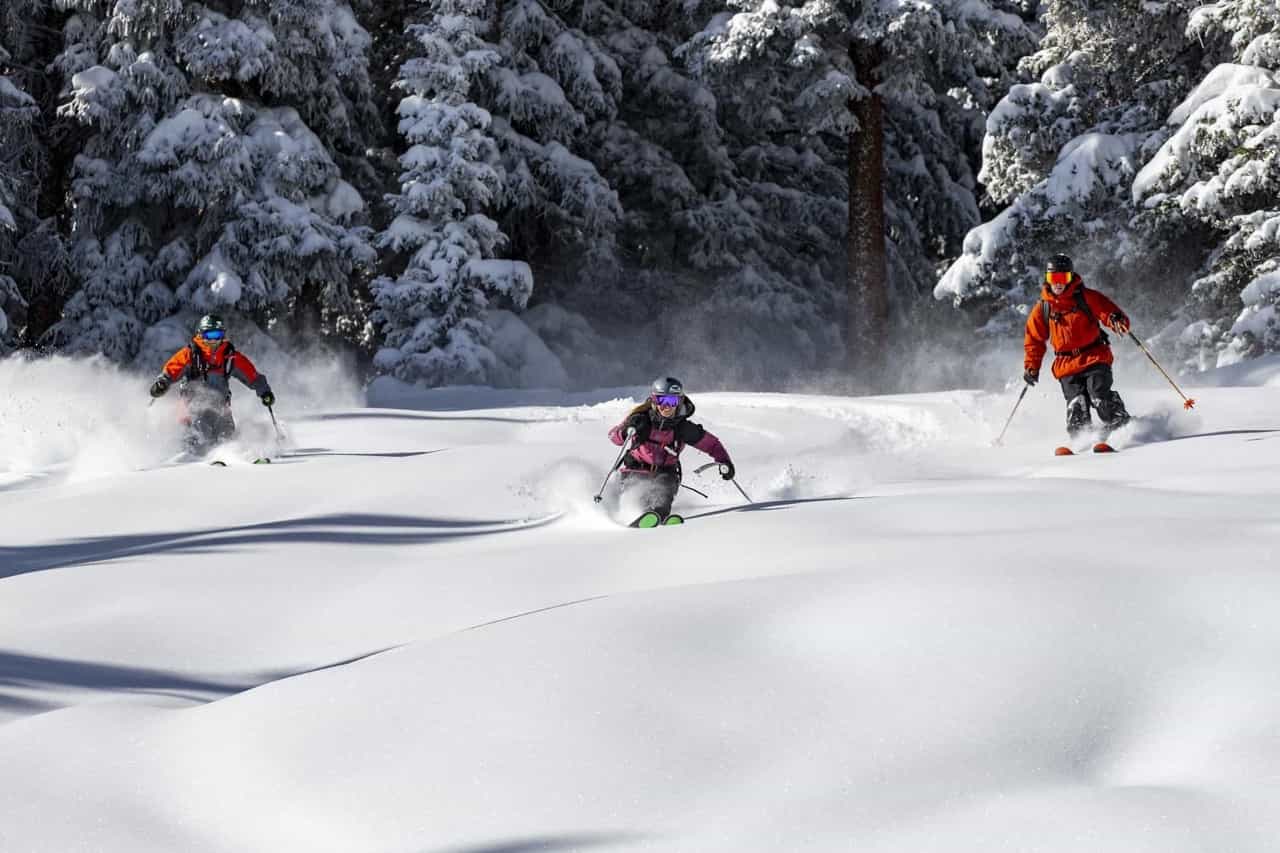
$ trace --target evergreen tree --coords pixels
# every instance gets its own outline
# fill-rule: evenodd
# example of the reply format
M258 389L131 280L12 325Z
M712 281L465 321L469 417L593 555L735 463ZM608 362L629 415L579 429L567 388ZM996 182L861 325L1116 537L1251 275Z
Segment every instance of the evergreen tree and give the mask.
M846 181L824 181L809 192L826 208L822 187L837 187L848 214L843 247L847 252L847 347L853 364L875 374L886 350L892 320L904 328L915 320L914 297L931 283L933 266L957 245L964 230L978 222L976 182L969 162L978 139L977 124L1004 86L1008 67L1031 46L1031 32L1013 6L984 3L885 4L870 2L768 2L732 3L712 17L709 25L690 42L694 66L715 81L722 108L744 124L735 135L775 149L781 141L812 162L847 170Z
M1092 284L1115 293L1141 316L1151 309L1129 282L1168 282L1186 247L1170 246L1171 253L1155 253L1142 229L1135 228L1131 183L1141 167L1168 135L1163 119L1198 79L1203 60L1198 42L1186 34L1190 0L1172 2L1051 0L1045 16L1047 31L1039 50L1021 63L1022 72L1037 81L1014 86L988 116L980 177L992 201L1005 206L998 216L967 234L962 253L937 284L934 296L971 309L989 334L1016 335L1029 304L1038 300L1045 261L1053 252L1068 252ZM1147 296L1157 300L1161 294L1154 287Z
M502 196L504 176L488 113L469 99L474 88L502 58L482 37L487 28L484 0L436 0L420 10L425 21L409 26L421 52L403 64L395 87L407 93L399 105L399 130L411 147L400 157L402 191L392 199L397 217L379 237L379 245L407 258L403 271L394 279L383 277L374 282L375 318L384 331L385 342L375 359L375 369L403 380L431 383L491 381L501 365L489 346L490 332L483 317L491 299L498 298L523 308L533 284L527 264L494 259L506 238L486 213Z
M66 295L69 262L51 208L58 198L50 189L52 155L42 105L51 102L54 82L42 69L48 59L42 52L49 31L44 22L49 13L40 0L12 0L0 7L0 348L31 343L45 331Z
M312 319L309 326L337 330L357 310L350 286L353 270L373 260L365 229L354 222L364 203L333 161L334 150L359 148L373 118L361 103L369 90L362 60L369 41L345 4L322 0L301 4L274 0L240 5L234 18L200 5L150 0L112 4L75 0L59 65L72 82L72 96L61 112L90 129L72 177L75 264L83 288L70 300L53 336L71 352L104 352L114 360L152 360L174 344L181 331L160 322L169 316L212 310L240 312L266 324L287 313Z
M1200 263L1189 290L1172 295L1182 306L1164 335L1188 368L1205 369L1280 350L1280 202L1280 5L1260 0L1234 0L1199 8L1191 15L1187 34L1219 63L1168 117L1160 148L1133 181L1132 196L1142 215L1137 220L1158 252L1176 246L1188 247Z

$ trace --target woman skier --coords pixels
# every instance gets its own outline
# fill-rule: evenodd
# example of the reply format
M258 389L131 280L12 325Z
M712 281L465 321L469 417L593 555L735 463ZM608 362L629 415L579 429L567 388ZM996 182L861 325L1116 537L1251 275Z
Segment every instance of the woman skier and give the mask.
M257 393L264 406L274 405L275 398L264 374L259 373L249 358L234 348L228 340L225 322L215 314L202 317L191 343L176 352L166 363L150 389L152 398L163 396L172 382L179 382L179 390L183 405L180 419L187 427L185 442L189 450L197 452L233 436L236 426L232 415L230 378L234 377Z
M1024 381L1031 386L1036 384L1047 345L1051 343L1056 353L1051 372L1060 382L1067 402L1067 432L1072 436L1092 426L1090 407L1095 408L1108 434L1122 426L1130 419L1122 399L1112 388L1114 355L1102 326L1106 326L1121 335L1129 334L1130 321L1114 302L1099 292L1085 287L1082 278L1074 272L1070 257L1058 253L1050 259L1046 270L1041 302L1028 314L1024 338Z
M693 402L685 395L682 383L673 377L661 377L652 383L649 397L632 411L624 421L609 431L609 438L616 445L629 444L618 469L625 492L640 491L646 511L630 525L645 528L683 523L683 517L671 513L672 504L680 486L682 476L679 455L686 445L692 445L719 463L722 479L733 480L735 473L734 466L720 440L701 426L689 420L695 410Z

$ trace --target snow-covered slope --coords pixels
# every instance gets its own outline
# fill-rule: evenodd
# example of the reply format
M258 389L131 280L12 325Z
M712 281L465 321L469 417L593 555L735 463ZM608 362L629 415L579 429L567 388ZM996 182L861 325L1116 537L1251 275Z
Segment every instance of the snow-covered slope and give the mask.
M1052 457L1064 406L1053 386L1030 393L1003 449L990 447L1014 396L970 391L878 398L696 393L700 421L725 441L754 506L717 478L689 478L712 499L681 493L685 527L641 532L620 526L633 508L590 502L616 450L603 435L630 405L620 392L560 397L455 390L424 395L415 409L304 410L281 391L289 444L276 449L264 413L248 400L228 468L159 465L173 451L168 408L104 411L106 399L137 399L138 382L93 366L0 364L0 383L12 400L0 419L0 850L45 851L831 851L1270 851L1280 836L1280 694L1274 669L1280 647L1280 521L1280 387L1198 387L1199 409L1183 414L1169 390L1122 390L1140 419L1113 456ZM264 449L277 453L272 466L241 464Z

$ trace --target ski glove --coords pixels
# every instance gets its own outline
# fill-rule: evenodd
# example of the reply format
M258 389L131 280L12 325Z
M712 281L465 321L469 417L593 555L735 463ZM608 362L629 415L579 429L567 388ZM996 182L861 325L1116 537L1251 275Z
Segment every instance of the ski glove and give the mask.
M1121 335L1128 334L1130 330L1130 323L1127 317L1116 311L1110 315L1108 319L1113 330Z
M155 381L150 388L149 394L153 398L157 398L163 396L167 391L170 383L168 379L162 376Z
M271 391L267 391L260 396L260 399L263 405L269 407L273 406L275 399L274 395Z
M720 463L720 474L723 480L732 480L735 476L735 467L731 461L728 461Z
M1024 373L1023 377L1025 384L1033 386L1037 384L1039 371L1037 370L1027 369Z

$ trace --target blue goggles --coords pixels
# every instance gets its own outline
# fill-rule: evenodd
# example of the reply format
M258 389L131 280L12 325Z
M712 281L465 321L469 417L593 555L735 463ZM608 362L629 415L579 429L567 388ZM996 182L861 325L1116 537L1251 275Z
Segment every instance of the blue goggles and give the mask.
M654 394L651 398L656 406L663 407L675 407L679 405L682 396L675 394Z
M200 332L202 339L210 341L217 341L225 339L227 333L223 330L211 329Z

